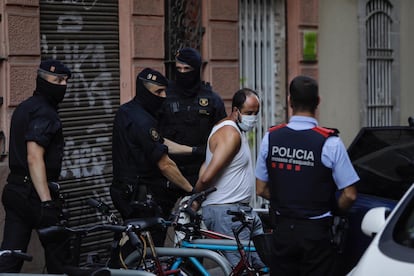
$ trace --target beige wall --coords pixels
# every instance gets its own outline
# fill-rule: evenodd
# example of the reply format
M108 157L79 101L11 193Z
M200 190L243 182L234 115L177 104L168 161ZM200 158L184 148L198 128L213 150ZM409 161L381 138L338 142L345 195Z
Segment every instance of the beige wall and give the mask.
M38 9L38 1L17 0L15 1L4 1L0 0L0 56L6 59L0 62L0 96L3 97L3 105L0 106L0 129L6 134L6 152L8 151L9 129L11 116L15 106L33 93L36 74L36 69L40 60L39 10ZM27 272L42 273L44 266L43 249L36 234L33 230L31 242L29 245L28 253L35 257L32 262L25 262L23 267L22 272ZM0 161L0 198L9 171L8 166L8 158ZM0 203L0 242L3 238L4 212L3 205Z
M359 63L359 51L358 0L319 0L319 15L320 19L319 32L319 78L322 101L320 108L320 125L335 127L339 129L346 146L348 146L361 127L360 120ZM414 99L413 85L412 81L414 73L412 66L414 62L414 37L411 32L414 25L414 18L412 14L414 10L414 0L401 0L399 8L400 18L400 92L400 125L407 125L407 118L414 115L413 103Z
M225 1L219 0L209 0L207 1L202 1L203 13L203 25L206 29L203 39L202 46L202 57L204 61L208 61L203 73L203 80L211 83L214 91L218 93L223 99L227 109L227 113L231 111L231 100L233 95L239 88L240 83L239 78L239 53L238 48L239 44L238 23L238 0Z
M414 10L414 1L410 0L401 1L401 6L400 13L401 17L400 24L401 29L400 44L401 42L400 54L401 72L400 70L401 82L401 102L400 100L401 112L400 121L402 125L407 125L407 119L410 115L414 117L414 81L413 83L414 75L414 36L413 34L414 18L413 14Z
M319 0L309 0L305 1L299 0L286 1L286 38L287 42L286 51L286 63L287 67L286 74L288 86L292 79L298 75L306 75L318 79L318 60L310 61L305 61L303 57L304 33L308 31L316 32L319 36L318 23L319 25L318 14L319 10L318 8ZM292 114L292 109L287 105L287 121Z
M359 130L359 42L357 10L358 6L358 0L319 0L319 16L320 20L319 31L319 81L321 98L320 113L320 125L338 128L340 131L340 136L347 147Z

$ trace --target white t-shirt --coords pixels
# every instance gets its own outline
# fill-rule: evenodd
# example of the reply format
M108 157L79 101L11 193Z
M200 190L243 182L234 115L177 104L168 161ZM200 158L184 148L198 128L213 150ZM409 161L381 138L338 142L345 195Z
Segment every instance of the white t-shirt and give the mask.
M255 178L252 165L251 154L247 138L245 133L240 131L235 122L230 120L226 120L213 127L209 137L209 140L215 132L222 127L228 125L234 127L240 133L241 139L241 146L239 151L234 158L226 168L224 168L216 178L213 184L217 189L216 191L210 194L202 204L204 206L214 204L224 204L241 202L242 203L249 203L254 190ZM210 162L212 158L212 153L210 150L208 141L207 145L205 165L207 166Z

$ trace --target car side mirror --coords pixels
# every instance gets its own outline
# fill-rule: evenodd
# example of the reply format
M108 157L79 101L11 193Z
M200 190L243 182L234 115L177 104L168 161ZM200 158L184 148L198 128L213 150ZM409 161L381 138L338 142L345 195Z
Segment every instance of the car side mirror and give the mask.
M361 225L361 229L364 234L370 237L374 237L385 225L386 220L391 210L387 207L377 207L370 209L364 216Z

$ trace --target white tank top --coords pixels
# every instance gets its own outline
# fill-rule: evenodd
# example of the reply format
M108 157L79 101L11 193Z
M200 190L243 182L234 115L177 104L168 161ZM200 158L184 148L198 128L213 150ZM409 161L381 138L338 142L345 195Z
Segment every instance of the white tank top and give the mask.
M241 139L241 146L239 151L231 162L221 173L213 184L217 189L216 191L210 194L202 204L204 206L214 204L224 204L241 202L244 203L249 203L253 192L254 191L255 179L252 165L251 154L247 138L245 132L241 132L234 121L226 120L214 126L210 134L207 145L205 162L206 166L209 164L212 158L212 154L209 147L209 143L210 139L215 132L222 127L228 125L232 126L240 133Z

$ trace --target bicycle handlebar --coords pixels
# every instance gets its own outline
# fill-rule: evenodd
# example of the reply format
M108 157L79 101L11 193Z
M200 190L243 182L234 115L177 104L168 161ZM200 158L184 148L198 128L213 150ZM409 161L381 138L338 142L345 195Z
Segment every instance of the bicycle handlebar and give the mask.
M192 203L197 200L200 199L200 201L204 201L207 195L208 195L213 192L217 190L217 188L215 187L211 187L207 189L198 193L193 194L188 201L188 205L189 203L190 207Z
M207 189L198 193L191 195L186 204L183 206L182 211L186 212L190 217L191 219L195 219L197 215L196 211L195 211L191 208L194 201L198 201L200 203L205 200L206 196L213 192L217 190L217 188L215 187L211 187ZM177 215L177 221L178 219L179 215L178 217Z
M33 257L30 255L21 251L22 250L0 250L0 256L11 256L16 257L23 260L28 261L32 261Z
M243 223L249 223L253 221L253 219L250 215L249 217L244 210L241 209L237 211L229 210L227 210L227 214L233 216L232 219L233 222L238 221L242 222Z
M87 204L90 206L95 208L103 214L105 215L109 215L110 211L109 213L110 207L108 205L101 201L97 200L93 198L88 198L87 200Z
M42 228L38 230L39 234L39 236L44 237L45 237L62 233L70 233L78 235L85 235L91 232L99 231L104 230L111 231L116 233L120 233L125 231L127 228L127 226L123 226L110 224L98 224L100 225L96 225L89 227L72 228L58 225Z
M57 234L67 233L71 233L80 236L84 236L92 232L104 230L109 231L116 233L123 233L123 232L127 234L129 238L131 243L134 247L138 247L140 244L140 240L137 233L134 230L140 229L139 225L129 224L123 226L119 225L107 224L100 224L89 227L72 228L63 226L51 226L44 228L38 230L39 236L43 238L53 236Z

